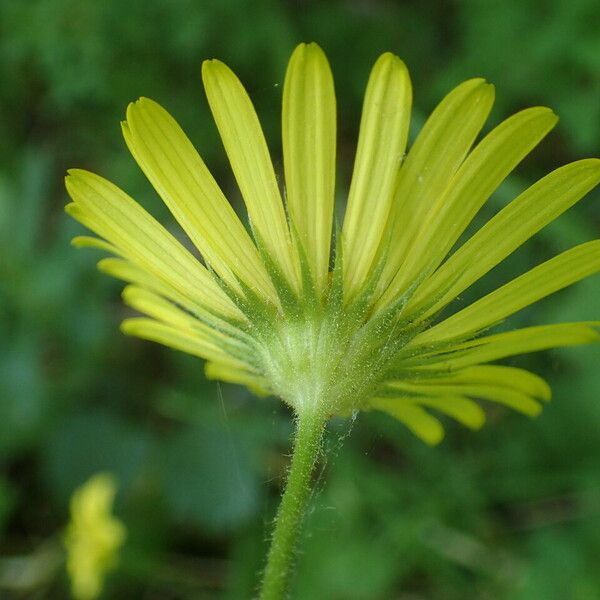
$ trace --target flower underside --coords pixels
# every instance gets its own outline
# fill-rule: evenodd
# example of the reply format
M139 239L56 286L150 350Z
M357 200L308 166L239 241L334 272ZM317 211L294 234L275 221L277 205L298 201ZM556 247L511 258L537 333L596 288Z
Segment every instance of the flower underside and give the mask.
M449 306L454 299L586 194L600 181L600 159L584 159L559 168L524 191L453 252L455 245L482 206L516 166L556 124L557 118L547 107L528 108L513 115L475 143L493 104L494 88L481 79L467 80L448 94L437 107L405 155L413 91L403 61L388 52L377 60L367 84L355 162L343 223L332 236L335 188L336 110L332 76L326 58L318 46L301 44L292 55L284 83L282 122L285 193L284 204L259 121L245 89L230 69L216 59L203 64L203 81L211 109L248 212L251 232L245 229L203 161L174 119L154 101L143 98L129 106L122 131L131 153L204 260L200 261L123 191L101 177L85 171L71 169L65 183L73 202L66 211L101 237L76 237L75 245L99 247L115 255L99 261L99 269L130 284L124 290L125 303L147 316L125 320L122 331L204 358L208 377L241 384L257 393L278 395L299 413L311 409L332 415L375 409L392 414L428 443L439 443L444 430L432 412L445 414L476 430L485 418L478 400L496 401L533 417L550 397L549 385L538 376L518 368L488 363L520 353L598 341L597 322L546 325L493 334L485 331L517 311L600 270L600 240L580 244L543 263L452 315Z

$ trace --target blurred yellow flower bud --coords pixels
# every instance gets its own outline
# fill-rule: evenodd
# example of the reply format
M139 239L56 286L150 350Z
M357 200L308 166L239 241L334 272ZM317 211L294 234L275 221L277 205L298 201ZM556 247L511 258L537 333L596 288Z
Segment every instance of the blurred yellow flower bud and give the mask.
M126 534L124 525L111 514L112 507L117 487L114 477L106 473L101 473L94 476L74 492L70 502L71 520L66 530L65 543L67 554L67 570L70 577L73 597L79 600L92 600L98 597L102 589L105 573L115 566L119 547L123 544Z

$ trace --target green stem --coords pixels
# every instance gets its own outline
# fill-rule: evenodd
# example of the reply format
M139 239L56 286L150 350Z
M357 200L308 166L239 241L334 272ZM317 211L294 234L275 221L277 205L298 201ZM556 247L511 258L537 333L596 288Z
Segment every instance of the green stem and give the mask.
M278 511L263 579L260 600L280 600L285 592L296 541L311 489L310 480L319 452L326 421L320 414L308 412L298 417L293 453L285 489Z

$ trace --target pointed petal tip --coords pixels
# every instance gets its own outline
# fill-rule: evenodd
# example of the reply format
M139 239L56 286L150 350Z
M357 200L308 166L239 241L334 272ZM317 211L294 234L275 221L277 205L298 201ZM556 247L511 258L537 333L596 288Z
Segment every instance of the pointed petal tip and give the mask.
M484 77L475 77L463 81L454 87L449 93L447 99L455 95L459 96L470 97L477 100L477 102L493 103L495 99L495 84L488 82Z
M453 89L462 88L469 88L475 89L482 86L490 86L488 85L494 86L490 83L483 77L473 77L460 82L456 85L455 85Z
M475 405L480 409L470 412L469 417L471 418L461 421L461 425L462 424L468 428L473 431L478 431L482 429L486 422L486 415L484 409L477 404Z
M588 169L592 172L595 172L596 174L600 174L600 158L592 157L575 161L574 165L576 163L587 169Z
M312 42L300 42L300 43L296 45L292 53L292 56L298 55L304 53L306 49L312 45Z
M480 420L482 421L473 422L466 425L473 431L479 431L484 427L486 419L484 418Z
M99 271L105 273L107 272L106 269L111 267L109 266L114 263L115 260L122 260L120 259L116 259L113 257L106 257L108 258L103 258L96 263L96 266Z
M445 432L443 428L438 429L440 430L433 431L429 434L427 436L421 435L418 436L428 445L432 447L437 446L442 442L445 436Z
M309 42L311 43L306 44L304 48L305 53L310 56L318 60L324 61L328 63L327 55L322 48L318 44L314 42Z
M121 293L121 296L125 304L129 304L136 291L136 286L132 285L126 285L123 289Z
M309 42L304 43L305 47L310 49L313 50L317 50L322 52L322 49L319 44L313 41Z
M79 168L70 168L66 170L65 181L73 180L86 173L88 172L84 170Z
M207 59L202 62L201 71L201 77L205 88L214 81L214 79L225 73L229 72L231 70L223 62L215 58Z
M72 215L72 211L76 204L75 189L78 177L75 173L68 172L64 179L64 184L66 192L70 196L73 201L65 206L65 210L68 214Z
M303 62L307 60L320 61L328 64L328 60L326 55L322 48L316 42L307 42L309 43L302 42L295 47L290 57L289 62L290 65Z
M86 236L76 236L70 240L70 245L76 248L81 248L89 246L89 244L85 241L87 240ZM68 206L64 208L66 209L71 205L66 205Z
M489 96L493 99L495 98L496 90L495 85L492 83L487 82L486 80L482 80L482 87L485 91L485 96Z
M464 81L457 86L456 86L455 90L462 88L470 88L470 93L480 95L481 99L490 99L492 102L495 98L496 89L494 84L489 82L484 77L476 77Z
M406 65L402 59L397 55L389 51L387 51L380 55L377 60L375 64L376 67L380 67L389 66L400 71L405 73L403 74L408 74L408 69Z
M128 103L126 110L126 122L129 122L142 105L147 98L140 97L135 100Z
M137 101L132 101L127 104L125 111L125 119L120 123L129 123L130 120L134 110L135 110L135 102Z
M65 182L74 182L83 180L88 179L103 179L98 175L88 170L79 168L69 168L65 177Z
M549 107L540 105L541 106L534 106L524 109L515 114L522 115L529 113L529 114L535 117L548 119L548 121L552 123L552 127L558 122L559 118L557 114Z
M300 52L306 50L311 50L322 51L322 49L318 43L313 41L304 41L297 44L294 49L292 53Z
M114 271L115 267L120 267L129 263L125 259L112 256L108 256L110 257L103 258L98 261L96 265L99 271L110 275L114 275Z
M136 326L138 318L125 319L125 320L121 322L119 329L123 334L131 336L135 336Z
M203 78L212 74L214 74L218 70L229 70L226 64L220 60L216 58L212 58L206 59L202 62L201 70Z
M537 405L535 409L532 408L529 412L523 414L533 419L537 418L541 414L543 409L541 404L537 403Z
M162 106L158 102L151 98L145 96L141 96L135 101L134 105L139 109L153 109L164 110Z

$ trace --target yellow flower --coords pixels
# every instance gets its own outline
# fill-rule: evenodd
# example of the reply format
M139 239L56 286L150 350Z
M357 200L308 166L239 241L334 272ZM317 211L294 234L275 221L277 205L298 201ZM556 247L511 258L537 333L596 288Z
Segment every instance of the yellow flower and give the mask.
M102 238L78 237L75 245L100 247L117 256L99 261L99 269L131 284L124 291L125 302L148 317L125 320L122 331L204 358L208 377L242 384L257 392L278 395L299 414L314 409L331 415L374 409L391 413L429 444L439 443L444 431L434 412L445 414L476 430L485 422L479 400L501 403L528 415L537 415L551 391L543 379L520 368L488 364L515 354L598 341L597 323L552 324L489 335L486 330L517 311L600 270L600 240L584 243L543 263L454 314L442 313L453 300L600 182L600 159L581 160L556 169L513 200L451 254L451 249L497 187L558 121L548 108L536 107L518 111L476 142L494 101L494 87L480 79L469 79L451 91L436 108L405 155L413 90L405 64L390 52L382 55L373 67L366 90L355 162L343 224L332 237L336 154L336 108L333 80L325 55L316 44L300 44L293 53L284 79L282 120L285 204L257 116L242 83L226 65L214 59L203 63L203 81L211 110L248 212L250 232L245 229L202 160L175 120L158 104L144 97L128 107L123 133L130 152L205 261L201 262L123 191L94 173L71 170L65 183L74 202L66 208L71 215Z
M96 475L75 491L71 500L71 519L65 535L65 544L67 551L67 568L71 581L73 597L79 600L92 600L100 595L105 574L115 565L118 550L125 540L125 529L122 523L110 514L116 490L116 484L113 477L105 473Z

